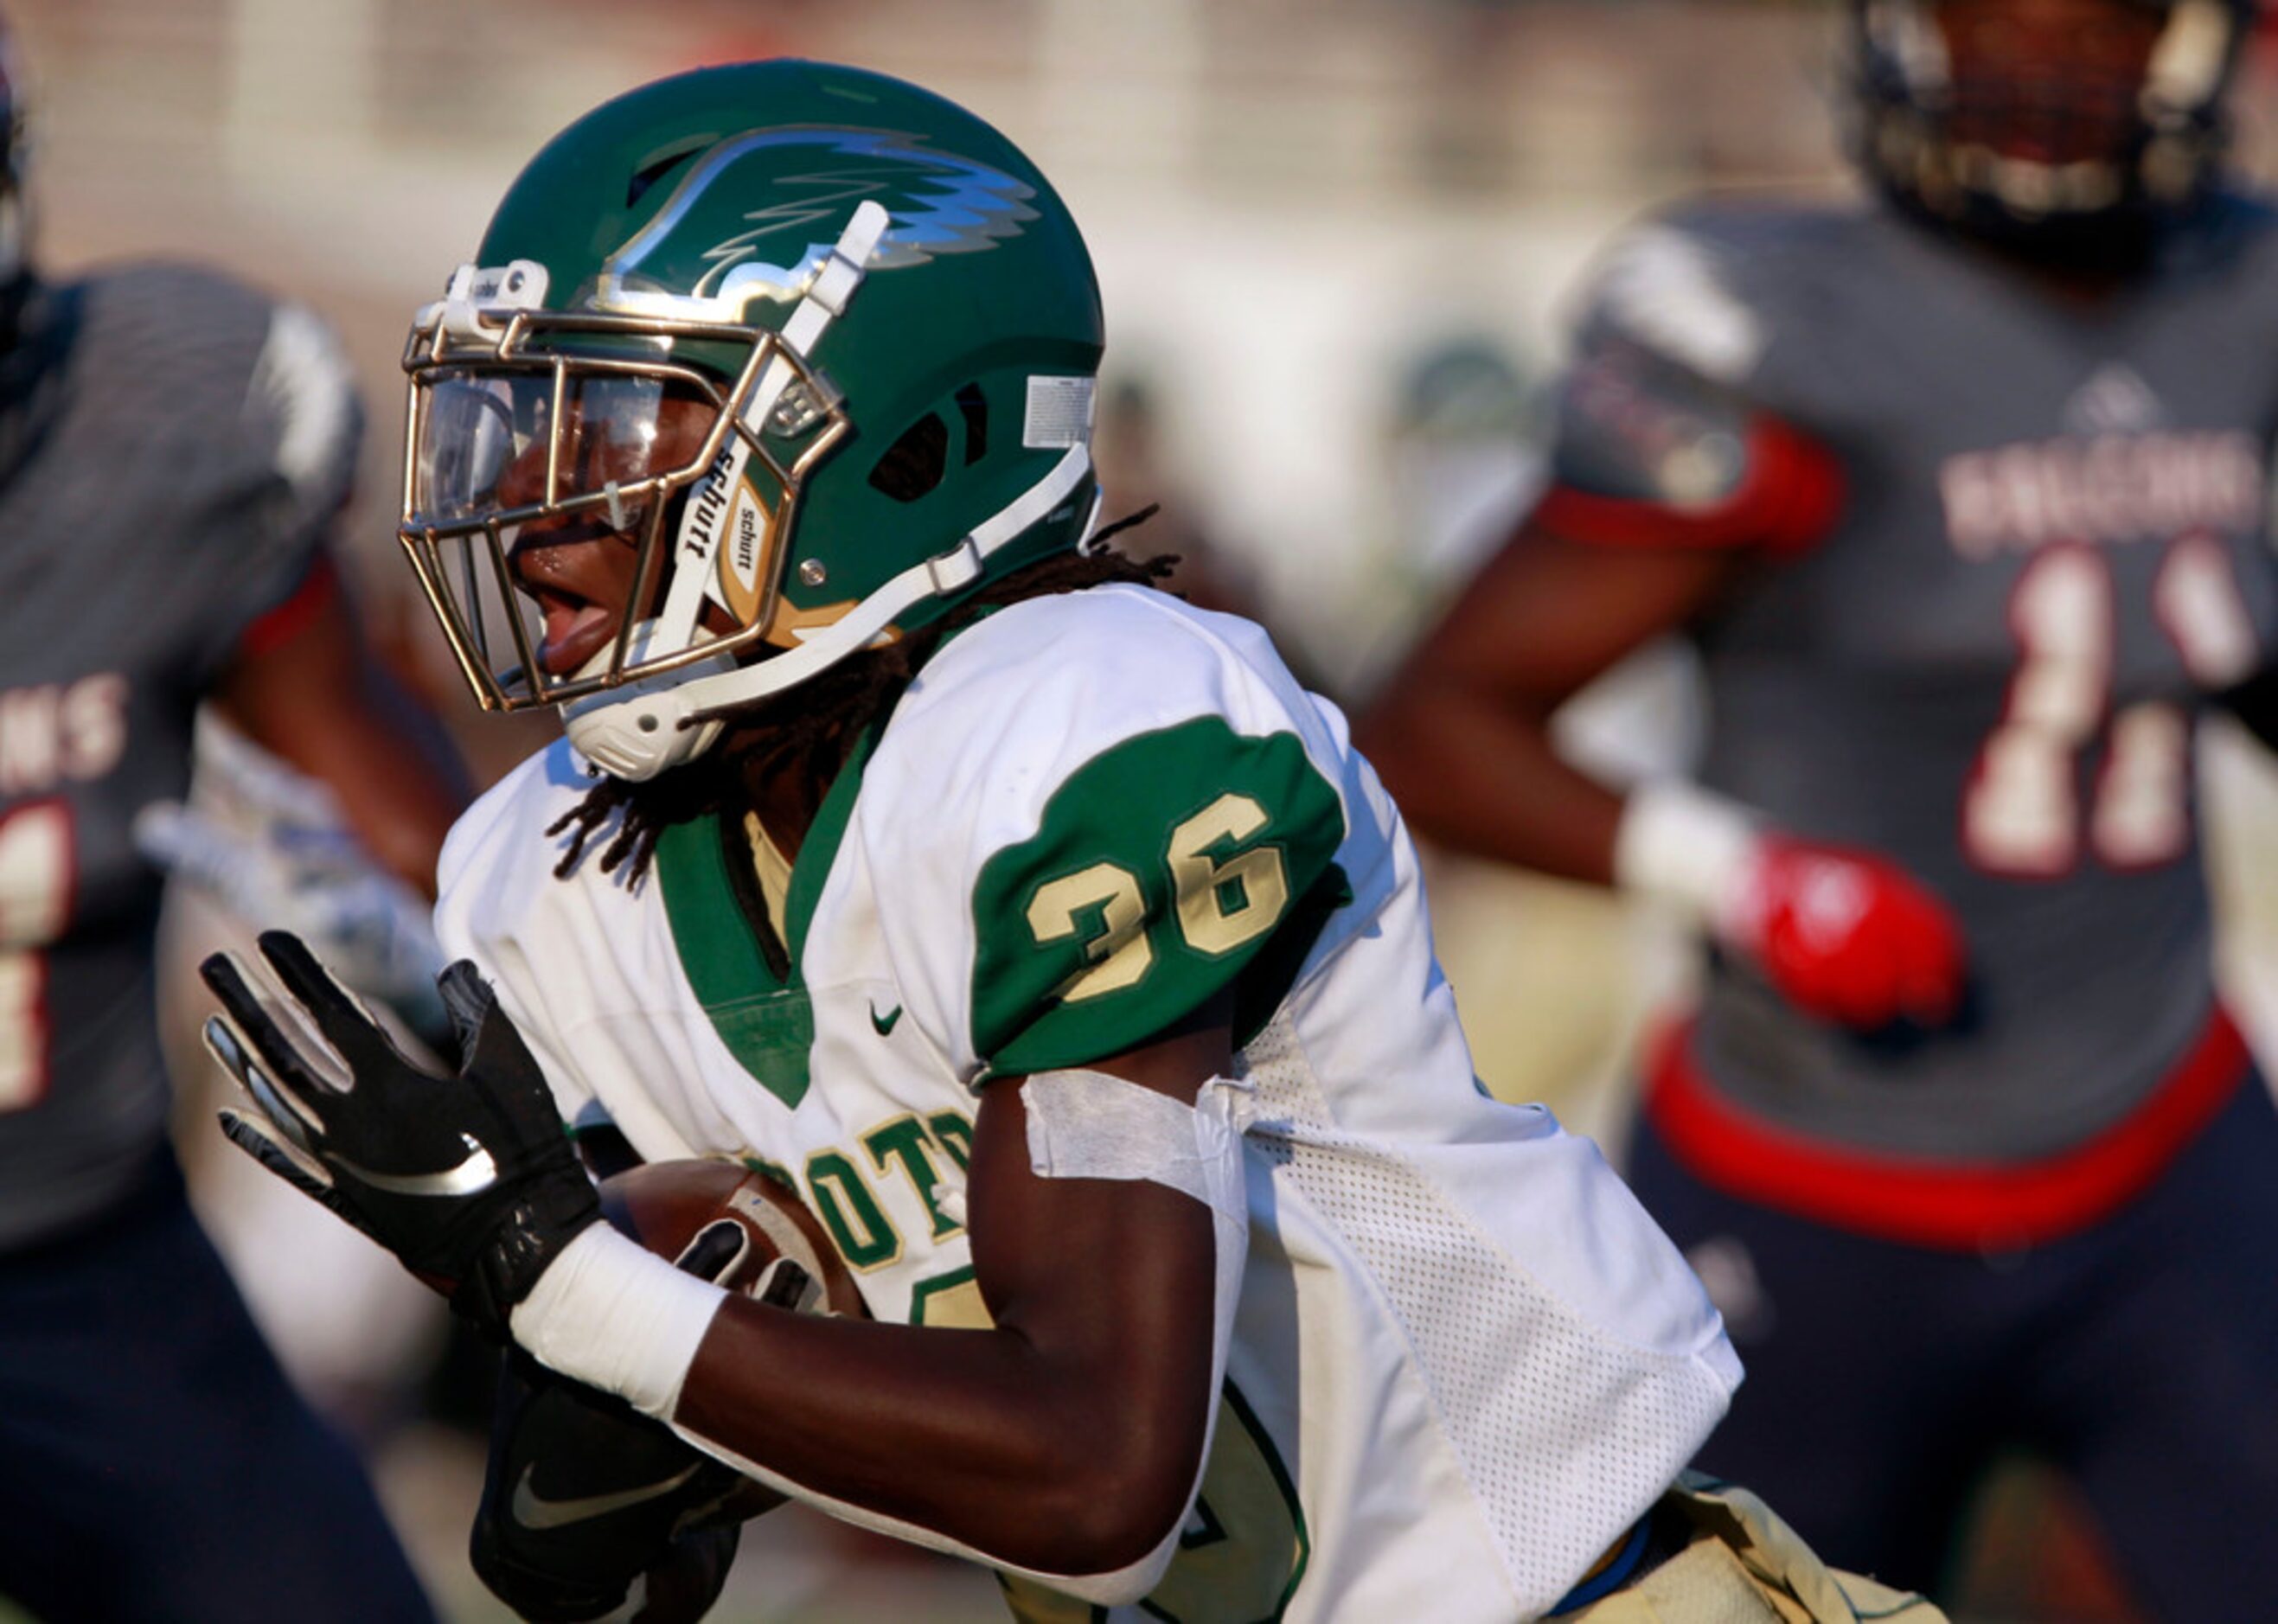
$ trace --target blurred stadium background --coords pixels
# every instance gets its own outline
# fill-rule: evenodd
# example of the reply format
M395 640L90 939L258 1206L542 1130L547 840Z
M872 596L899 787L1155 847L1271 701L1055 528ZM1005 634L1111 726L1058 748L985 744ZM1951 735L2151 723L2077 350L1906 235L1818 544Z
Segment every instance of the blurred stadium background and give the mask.
M598 100L641 80L704 62L783 53L845 59L925 82L998 122L1051 174L1086 228L1104 284L1111 339L1100 447L1112 515L1160 499L1166 511L1139 543L1201 555L1222 593L1247 599L1325 690L1356 698L1499 535L1536 478L1539 383L1556 362L1561 301L1596 243L1653 202L1705 186L1846 187L1839 150L1833 4L1803 0L7 0L32 91L41 255L50 271L149 254L195 256L307 301L340 327L363 377L372 423L349 546L368 615L437 700L486 782L542 736L473 718L394 554L402 393L396 363L409 316L473 249L491 205L542 139ZM462 1556L481 1444L427 1417L440 1326L426 1294L220 1150L203 1096L211 1083L183 1048L184 1141L205 1208L297 1373L370 1442L385 1491L451 1617L497 1618ZM1646 1010L1677 988L1685 956L1656 924L1597 894L1440 860L1433 898L1441 944L1487 1079L1499 1094L1545 1100L1618 1155L1625 1057ZM753 1528L723 1619L1001 1618L990 1582L781 1513ZM1972 1579L1972 1620L2125 1618L2055 1487L2022 1474L2000 1485ZM2278 837L2278 787L2234 741L2218 741L2209 763L2234 979L2266 1048L2278 1030L2278 887L2247 858ZM1692 716L1684 660L1664 652L1615 676L1569 718L1577 748L1636 767L1682 755ZM2241 152L2250 169L2278 174L2277 52L2265 49L2245 75ZM233 927L179 903L173 926L186 945ZM195 1000L174 989L185 1033Z

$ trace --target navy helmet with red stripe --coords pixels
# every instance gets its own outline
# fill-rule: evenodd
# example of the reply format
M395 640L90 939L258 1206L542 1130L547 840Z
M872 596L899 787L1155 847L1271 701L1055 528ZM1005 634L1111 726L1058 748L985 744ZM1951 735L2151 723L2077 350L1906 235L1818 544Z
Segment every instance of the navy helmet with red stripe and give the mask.
M2196 203L2215 175L2228 133L2222 103L2256 15L2256 0L2102 0L2116 21L2150 37L2122 72L2090 43L2091 32L2027 0L1852 0L1850 48L1857 156L1870 177L1902 207L1946 225L2058 259L2108 257L2142 245L2156 225ZM1963 14L1996 12L2012 39L2037 21L2042 49L1973 53L1956 49L1955 27Z

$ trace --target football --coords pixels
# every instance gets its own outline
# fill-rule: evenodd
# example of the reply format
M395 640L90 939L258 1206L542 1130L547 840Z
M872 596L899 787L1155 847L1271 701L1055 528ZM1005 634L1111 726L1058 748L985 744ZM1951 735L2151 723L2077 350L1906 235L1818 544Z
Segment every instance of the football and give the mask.
M791 1189L768 1175L718 1160L684 1160L639 1165L604 1179L599 1188L604 1214L612 1224L646 1247L732 1291L791 1310L867 1317L867 1311L852 1276L819 1222Z

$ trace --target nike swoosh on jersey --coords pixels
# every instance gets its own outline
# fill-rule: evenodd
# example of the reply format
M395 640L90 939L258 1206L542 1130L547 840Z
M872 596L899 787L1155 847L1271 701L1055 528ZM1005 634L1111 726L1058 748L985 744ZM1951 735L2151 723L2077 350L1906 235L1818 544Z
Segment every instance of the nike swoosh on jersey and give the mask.
M626 1490L592 1496L553 1499L538 1495L531 1484L535 1466L532 1462L525 1469L516 1484L509 1505L515 1521L533 1531L544 1531L589 1520L660 1498L678 1489L694 1476L700 1463L693 1464L670 1477Z
M462 1196L486 1188L496 1182L499 1170L492 1154L470 1135L462 1132L460 1137L470 1153L455 1166L429 1173L408 1175L387 1174L367 1169L344 1156L333 1156L331 1160L370 1187L389 1193L417 1196Z
M903 1013L903 1007L898 1004L891 1011L882 1017L872 1003L870 1007L870 1017L875 1030L882 1036L889 1035L898 1022Z

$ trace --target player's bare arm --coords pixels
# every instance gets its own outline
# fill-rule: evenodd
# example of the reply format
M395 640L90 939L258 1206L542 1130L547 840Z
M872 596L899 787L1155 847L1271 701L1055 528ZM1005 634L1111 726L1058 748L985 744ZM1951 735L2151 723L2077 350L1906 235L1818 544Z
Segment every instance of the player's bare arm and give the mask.
M1491 560L1432 633L1424 637L1356 728L1356 738L1418 831L1449 844L1571 879L1610 885L1622 796L1561 759L1552 743L1549 721L1558 706L1628 654L1686 623L1747 566L1743 553L1675 547L1614 549L1581 545L1531 522Z
M208 1026L209 1043L261 1108L226 1114L229 1133L266 1165L378 1239L477 1323L515 1338L564 1374L618 1394L784 1488L907 1527L1005 1565L1050 1574L1108 1574L1166 1548L1196 1483L1211 1407L1222 1264L1212 1209L1191 1195L1143 1178L1039 1177L1019 1078L988 1084L976 1125L967 1201L976 1282L997 1324L986 1331L929 1329L795 1314L698 1284L609 1231L526 1049L470 965L454 966L442 987L465 1058L456 1084L409 1064L298 941L272 933L261 942L270 972L324 1035L328 1054L289 1035L260 979L225 955L204 969L226 1015ZM1085 1088L1136 1088L1186 1106L1231 1064L1229 1016L1222 999L1164 1036L1074 1074ZM650 1328L692 1312L705 1326L691 1361Z
M1839 507L1844 476L1834 454L1748 397L1743 370L1761 340L1754 313L1725 285L1725 270L1679 232L1651 225L1635 231L1607 255L1575 357L1558 392L1551 483L1505 545L1416 646L1374 707L1357 723L1357 737L1417 827L1449 844L1575 880L1617 884L1621 795L1563 762L1552 747L1548 721L1558 706L1628 654L1701 616L1744 577L1818 545Z
M921 1526L1011 1563L1047 1572L1109 1572L1143 1559L1180 1520L1195 1483L1210 1408L1215 1255L1212 1212L1190 1196L1151 1181L1043 1178L1032 1170L1021 1079L1000 1078L982 1091L967 1199L976 1278L996 1328L950 1330L791 1315L738 1296L724 1302L691 1367L675 1419L681 1427L821 1494ZM1222 1009L1168 1036L1092 1067L1189 1105L1202 1084L1227 1069L1230 1037Z
M1619 793L1565 762L1554 747L1549 721L1559 705L1628 653L1711 611L1724 593L1819 545L1841 514L1846 475L1836 454L1747 398L1743 362L1760 343L1749 312L1722 286L1715 260L1676 231L1649 226L1614 253L1596 313L1563 391L1553 486L1515 537L1418 647L1357 735L1415 827L1447 844L1562 876L1622 888L1670 903L1763 969L1790 999L1820 1018L1873 1028L1901 1017L1941 1021L1956 1006L1960 940L1937 901L1880 858L1764 828L1752 810L1676 781ZM1704 329L1671 341L1676 314ZM1847 900L1833 919L1810 903L1838 896Z

